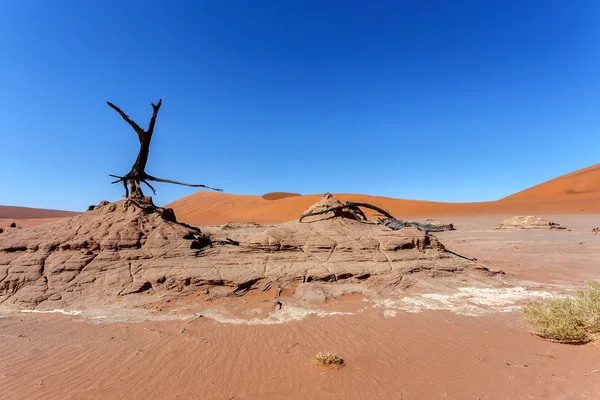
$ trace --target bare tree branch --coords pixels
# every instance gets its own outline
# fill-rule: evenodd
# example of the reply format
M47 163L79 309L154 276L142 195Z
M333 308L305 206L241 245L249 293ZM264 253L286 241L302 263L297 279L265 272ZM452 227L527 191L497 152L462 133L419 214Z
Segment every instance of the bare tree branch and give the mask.
M153 114L150 121L148 129L148 140L150 140L151 136L152 136L158 113L162 103L162 99L159 99L159 101L156 105L152 102L151 104L153 108Z
M120 114L123 119L136 131L140 144L140 149L136 160L131 169L125 176L108 175L119 179L111 183L123 182L125 189L125 197L129 197L131 189L131 196L136 197L142 197L143 195L140 185L141 182L147 185L156 195L156 190L147 181L152 181L168 183L193 187L200 187L222 192L223 190L200 184L191 184L170 180L152 177L145 172L145 169L148 159L151 140L155 126L158 113L162 103L162 99L160 99L157 104L152 103L153 113L149 123L148 130L144 131L119 108L110 102L106 103Z
M206 185L200 184L192 184L175 181L166 179L151 177L153 176L147 176L146 180L149 180L159 182L168 183L187 186L192 187L196 187L205 188L220 192L223 192L223 189L215 188Z
M129 116L124 113L120 108L116 106L112 103L107 101L107 104L112 108L119 113L124 120L131 125L138 135L142 134L144 132L135 122L131 120Z
M156 190L145 180L140 181L143 182L145 184L152 190L153 194L156 194Z

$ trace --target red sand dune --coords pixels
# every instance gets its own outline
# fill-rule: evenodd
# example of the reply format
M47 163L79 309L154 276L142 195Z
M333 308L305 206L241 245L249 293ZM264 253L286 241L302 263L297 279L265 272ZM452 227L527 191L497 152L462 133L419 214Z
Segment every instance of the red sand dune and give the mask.
M72 216L80 214L76 212L44 209L13 206L4 206L0 205L0 219L29 219L52 218L59 218Z
M582 213L593 214L600 213L600 163L545 182L497 201L473 203L449 203L409 200L357 194L335 194L342 201L350 200L371 203L386 209L399 218L435 216L463 216L501 214L569 214ZM232 221L239 221L263 223L278 223L297 218L311 205L320 198L321 194L303 196L294 193L280 192L269 193L262 196L233 195L200 191L191 195L175 201L167 206L174 209L179 220L196 225L217 225ZM76 215L75 212L8 206L0 206L0 226L7 225L15 220L20 227L34 226L60 218Z
M556 178L498 201L473 203L448 203L410 200L355 194L334 194L341 201L355 201L372 203L387 210L399 218L434 216L482 215L499 214L549 214L600 213L600 164ZM312 204L320 198L322 194L286 197L273 200L266 200L260 196L251 196L213 193L201 191L180 199L167 206L174 209L179 220L196 225L216 225L231 221L239 221L263 223L278 223L297 218Z
M283 192L273 192L262 195L264 196L261 197L266 200L278 200L284 198L297 196L301 196L301 195L297 193Z
M55 221L61 218L74 216L80 213L67 211L32 208L15 206L0 206L0 227L6 227L14 222L20 227L27 228Z
M600 198L600 163L592 166L561 176L517 193L502 199L504 201L545 201L553 199L558 200L591 198L596 199Z

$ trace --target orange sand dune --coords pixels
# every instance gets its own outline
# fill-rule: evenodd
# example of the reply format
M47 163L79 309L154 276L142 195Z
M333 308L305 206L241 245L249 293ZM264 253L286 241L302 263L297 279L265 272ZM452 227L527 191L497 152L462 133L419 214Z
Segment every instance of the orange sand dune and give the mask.
M301 195L297 193L283 192L272 192L265 194L261 197L266 200L277 200L283 198L291 197L295 196L299 196Z
M0 205L0 219L31 219L54 218L59 218L72 216L80 214L76 212L44 209L13 206L4 206Z
M217 225L232 221L264 223L277 223L298 218L311 205L319 199L321 195L312 195L291 197L278 200L265 200L258 196L248 196L199 192L167 205L175 210L178 220L195 225ZM335 197L342 201L367 202L388 210L391 214L399 218L435 216L459 216L501 214L547 214L600 213L600 198L556 200L533 202L504 201L473 203L445 203L398 199L356 194L336 194Z
M413 217L506 214L549 214L600 213L600 164L554 179L498 201L473 203L447 203L399 199L357 194L335 194L340 201L354 201L371 203L385 209L398 218L409 218ZM198 192L167 205L174 209L179 220L196 225L216 225L231 221L266 223L278 223L297 218L312 204L318 200L322 194L287 197L267 201L263 197L203 192Z
M55 221L61 218L73 216L80 213L67 211L42 209L14 206L0 206L0 227L7 227L14 222L17 226L27 228Z
M592 166L561 176L517 193L502 199L504 201L548 201L546 200L580 199L591 198L596 199L600 199L600 163Z

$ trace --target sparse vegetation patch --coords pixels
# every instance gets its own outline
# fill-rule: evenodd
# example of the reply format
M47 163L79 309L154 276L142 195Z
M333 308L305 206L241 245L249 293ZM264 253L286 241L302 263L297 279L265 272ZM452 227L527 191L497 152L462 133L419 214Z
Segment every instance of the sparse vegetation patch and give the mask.
M589 281L587 287L576 292L573 297L560 298L541 301L531 301L522 308L526 320L532 327L536 334L546 339L566 343L585 343L591 341L600 331L600 281Z
M315 357L315 361L319 364L324 366L335 365L339 366L340 367L344 365L344 360L337 356L336 354L328 352L329 353L318 353Z

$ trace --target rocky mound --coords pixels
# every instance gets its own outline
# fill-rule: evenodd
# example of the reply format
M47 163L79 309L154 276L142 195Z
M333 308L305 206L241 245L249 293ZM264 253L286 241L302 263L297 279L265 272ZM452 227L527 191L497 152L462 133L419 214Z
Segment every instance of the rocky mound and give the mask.
M138 302L150 302L153 296L134 297L125 295L144 292L161 296L176 296L196 292L211 296L240 295L252 288L263 289L276 285L281 286L314 282L351 283L379 291L401 289L417 283L461 276L461 282L470 276L479 280L491 273L471 262L448 253L437 239L413 228L404 228L397 231L383 230L381 225L355 220L356 216L338 217L307 224L294 221L271 227L249 224L216 228L209 238L196 228L177 223L171 210L153 207L149 198L141 204L126 200L115 203L102 203L83 214L33 228L14 230L0 234L0 302L4 307L49 309L92 306L133 298Z
M115 203L104 202L81 215L28 229L6 231L0 235L0 303L10 303L34 306L45 301L69 300L84 294L95 296L126 294L146 290L154 281L170 285L165 275L160 275L162 270L168 270L176 266L184 269L210 241L197 229L176 223L172 210L156 208L146 199L146 203L138 204L125 200Z
M350 278L363 279L378 276L385 279L392 285L398 284L404 275L428 272L430 277L446 275L451 272L464 271L474 263L452 257L437 239L414 228L407 228L396 231L383 230L379 224L362 223L351 219L336 218L312 224L300 224L296 222L290 222L269 228L248 238L241 246L251 250L265 267L264 276L270 279L293 278L301 277L304 282L317 281L337 281Z
M244 229L245 228L259 228L262 226L259 224L257 224L253 222L228 222L224 224L219 227L223 230L225 230Z
M555 229L560 230L567 229L558 224L544 219L539 217L531 216L513 216L515 217L508 218L502 221L499 226L494 229Z
M312 216L304 218L303 222L312 222L325 220L335 218L337 217L360 221L366 219L363 215L359 215L356 211L348 209L341 209L319 215ZM306 210L304 211L303 215L321 212L344 205L330 193L325 193L321 198Z

